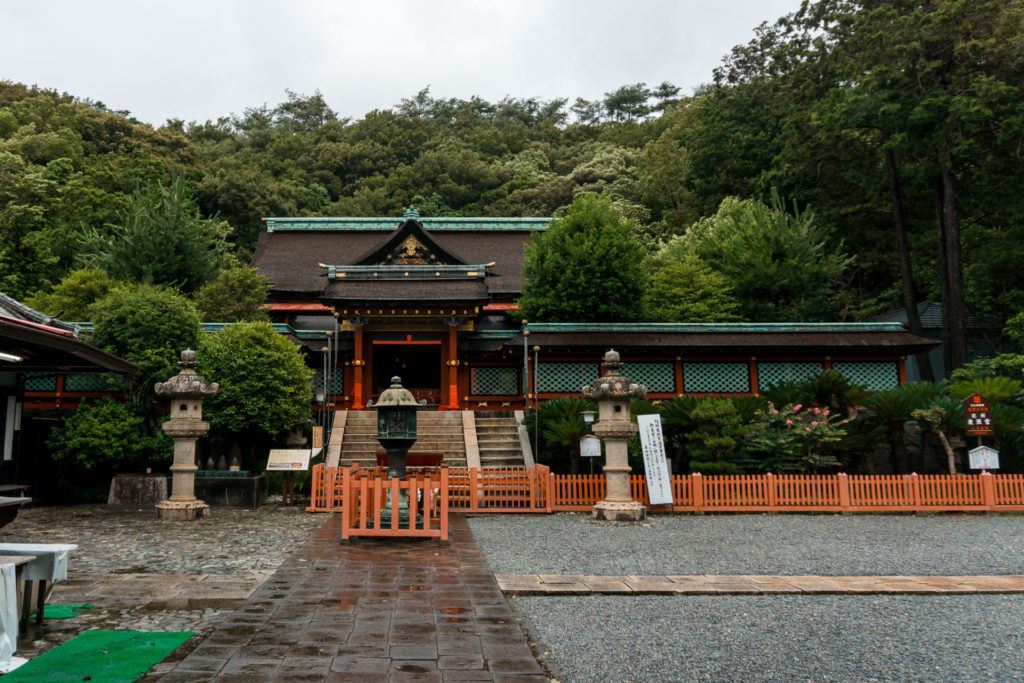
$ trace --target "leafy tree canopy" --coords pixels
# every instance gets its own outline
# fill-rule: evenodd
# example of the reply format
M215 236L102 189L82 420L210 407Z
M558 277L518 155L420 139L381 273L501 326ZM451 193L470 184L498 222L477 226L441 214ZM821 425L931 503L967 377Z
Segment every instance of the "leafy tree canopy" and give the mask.
M250 442L272 440L281 433L308 420L310 413L312 371L306 367L299 348L265 322L247 322L229 326L217 332L203 335L197 356L198 370L207 380L220 383L220 391L205 402L204 415L214 428Z
M693 253L687 253L663 262L655 260L648 285L644 294L644 313L649 320L660 322L726 322L740 319L737 313L739 303L732 294L732 286L727 277L714 270Z
M194 295L195 304L203 320L209 322L235 322L268 320L268 315L264 305L267 299L268 285L267 281L254 267L234 263L231 266L221 270L216 279L203 285Z
M92 321L92 306L121 284L100 268L88 267L71 271L56 285L48 292L40 292L27 299L28 305L53 317L68 321L83 322Z
M529 320L551 322L567 321L582 322L608 322L638 320L641 314L641 297L644 285L643 251L631 237L627 224L609 200L592 194L582 194L570 205L564 215L556 219L547 231L539 235L526 251L524 292L519 301L520 309Z

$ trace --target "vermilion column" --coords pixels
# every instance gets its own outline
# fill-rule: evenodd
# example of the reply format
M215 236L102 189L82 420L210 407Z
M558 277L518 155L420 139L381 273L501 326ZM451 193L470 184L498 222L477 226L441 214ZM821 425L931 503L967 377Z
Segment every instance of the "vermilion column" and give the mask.
M446 362L449 372L448 402L445 406L446 409L453 410L460 410L458 386L458 365L459 367L457 340L457 323L448 322L448 359Z
M352 409L360 410L365 408L363 389L363 368L365 364L363 357L363 343L364 337L362 324L356 323L354 327L354 358L352 362L353 370L353 378Z

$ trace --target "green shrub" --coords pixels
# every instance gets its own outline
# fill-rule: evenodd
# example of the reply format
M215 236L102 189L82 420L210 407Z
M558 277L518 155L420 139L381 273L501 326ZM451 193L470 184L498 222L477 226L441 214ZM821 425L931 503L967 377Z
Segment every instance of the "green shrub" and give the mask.
M48 442L55 460L66 462L84 470L129 469L160 464L169 460L172 454L172 441L160 431L148 429L146 419L134 413L126 403L109 398L102 398L91 404L84 404L59 427L54 429Z

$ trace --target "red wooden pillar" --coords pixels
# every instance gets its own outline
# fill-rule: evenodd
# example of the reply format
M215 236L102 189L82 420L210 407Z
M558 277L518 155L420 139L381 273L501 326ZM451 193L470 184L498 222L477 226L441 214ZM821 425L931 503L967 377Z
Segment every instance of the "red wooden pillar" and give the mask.
M755 396L760 396L759 383L759 378L758 363L756 357L751 357L749 363L749 377L751 393Z
M906 384L907 380L906 357L901 355L898 359L898 380L899 384Z
M674 364L674 374L675 392L678 396L682 396L684 392L684 384L682 360L681 356L676 356Z
M353 374L352 409L357 410L365 409L364 394L364 384L363 369L365 365L363 354L364 337L362 324L356 324L354 327L354 358L352 362Z
M448 367L448 401L444 408L450 410L460 410L459 398L458 373L459 360L458 359L457 324L453 324L448 322L448 360L445 362Z

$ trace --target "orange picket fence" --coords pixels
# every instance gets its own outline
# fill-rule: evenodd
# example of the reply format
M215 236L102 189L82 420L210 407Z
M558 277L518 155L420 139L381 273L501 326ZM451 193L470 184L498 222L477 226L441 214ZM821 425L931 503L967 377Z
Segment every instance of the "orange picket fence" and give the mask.
M403 537L448 539L449 489L449 473L446 467L419 473L413 472L405 479L387 478L380 472L349 467L341 469L341 498L339 505L341 516L341 537L343 541L355 537ZM402 510L399 506L403 500L407 501L407 510Z
M985 473L977 475L725 475L719 476L677 475L672 478L673 505L655 506L655 510L696 513L711 512L889 512L946 511L1024 511L1024 474L996 475ZM448 509L461 512L492 513L587 511L606 494L604 474L554 474L544 465L527 468L448 468L446 490ZM380 479L385 490L389 485L382 469L330 468L316 464L312 474L311 512L342 511L345 493L352 489L342 481L347 470L354 481ZM633 499L650 506L645 477L636 474L629 476Z

